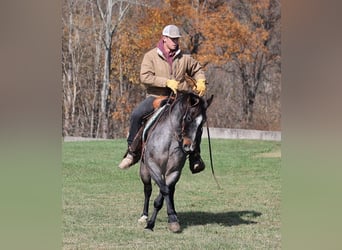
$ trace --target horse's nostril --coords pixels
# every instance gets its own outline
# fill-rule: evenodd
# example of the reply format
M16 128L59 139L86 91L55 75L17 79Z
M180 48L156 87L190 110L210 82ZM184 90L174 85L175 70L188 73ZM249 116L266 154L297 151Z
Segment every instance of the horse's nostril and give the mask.
M184 138L183 141L183 147L184 151L188 152L189 151L191 150L192 141L188 138Z
M189 152L190 150L190 146L188 145L183 145L183 148L185 152Z

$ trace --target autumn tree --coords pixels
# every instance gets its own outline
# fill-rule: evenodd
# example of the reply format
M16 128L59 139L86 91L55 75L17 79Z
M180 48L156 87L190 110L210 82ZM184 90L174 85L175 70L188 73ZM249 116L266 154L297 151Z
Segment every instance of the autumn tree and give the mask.
M276 66L275 70L280 71L280 50L271 46L280 44L280 32L279 27L275 26L279 23L280 15L280 9L279 2L266 0L259 1L255 0L251 1L238 0L229 4L216 1L220 5L212 11L209 7L204 14L203 12L200 29L204 38L199 50L199 57L202 61L214 63L220 65L227 64L232 66L227 68L230 72L234 72L242 86L242 112L246 125L252 122L255 101L260 85L268 81L267 73L270 68Z
M109 109L108 108L110 97L110 91L109 84L110 86L111 64L112 40L114 35L117 31L126 14L130 7L130 3L128 1L106 0L96 0L97 7L101 18L104 32L103 37L104 56L103 79L101 91L101 96L99 120L98 122L100 125L102 138L107 138L108 132L108 119L109 115L108 113Z
M62 16L63 25L64 48L62 54L63 90L63 134L68 135L69 133L70 124L73 124L75 119L75 114L77 91L77 83L76 79L77 75L76 68L77 70L77 63L76 61L78 44L76 42L74 38L76 35L74 25L74 18L73 14L75 6L75 2L70 0L65 2L63 6L65 15Z
M132 6L126 16L125 22L119 27L118 31L113 39L113 44L117 45L116 49L112 49L111 82L110 86L111 94L110 99L111 121L109 125L110 129L110 135L114 137L127 136L129 125L129 118L133 108L141 101L145 98L145 93L144 88L141 84L140 79L140 68L143 57L145 53L156 45L161 36L161 30L169 21L165 12L160 9L160 1L149 1L148 4Z
M229 3L222 1L177 0L173 1L166 0L161 3L159 7L145 8L137 23L138 33L134 29L133 40L127 40L134 47L139 48L137 54L142 58L141 50L145 52L150 47L154 47L160 36L162 28L167 24L172 23L177 25L181 28L183 35L180 41L182 50L191 54L207 67L208 81L212 80L219 75L217 69L225 71L228 75L221 74L221 85L228 85L212 90L226 93L239 104L230 103L230 109L237 114L235 120L231 120L229 124L239 123L238 127L256 126L253 117L257 97L259 92L266 92L267 87L274 77L274 71L280 72L280 51L271 46L278 45L280 41L279 31L273 27L279 22L280 6L270 5L268 1L254 2L233 1ZM240 83L241 90L237 90L237 85L232 93L227 92L232 89L228 83ZM231 113L223 118L231 119ZM279 78L274 85L279 86ZM210 74L214 67L216 73ZM222 126L227 126L227 123L221 122ZM224 103L224 99L219 101Z
M63 135L74 134L89 122L83 119L91 116L84 115L80 115L80 113L87 110L91 113L87 98L91 93L86 92L89 90L88 86L89 80L92 76L87 73L91 67L92 64L90 59L92 54L91 48L92 43L90 39L85 39L85 37L90 37L90 33L87 28L90 24L90 19L87 14L88 10L87 2L74 0L65 0L63 6L62 22L63 26L62 49L62 79L63 101L62 105L63 111Z
M138 77L143 54L155 46L161 37L161 32L164 26L171 23L180 27L182 34L180 45L183 51L191 54L205 66L208 83L208 92L216 96L214 104L217 108L209 118L212 126L226 127L267 128L263 123L269 119L266 112L275 112L274 121L279 123L279 106L274 104L279 103L280 82L280 3L276 1L212 0L165 0L139 1L126 0L122 1L112 0L63 0L62 72L63 92L63 135L72 135L111 138L126 137L129 125L129 117L132 110L146 95Z

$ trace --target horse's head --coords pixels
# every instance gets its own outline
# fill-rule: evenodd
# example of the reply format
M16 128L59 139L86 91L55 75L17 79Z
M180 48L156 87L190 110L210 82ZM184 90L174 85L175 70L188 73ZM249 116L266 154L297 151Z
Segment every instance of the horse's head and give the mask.
M195 150L198 138L201 134L202 127L205 122L207 118L206 113L207 108L209 107L213 99L213 94L209 99L205 99L193 94L189 94L186 100L185 108L185 112L182 119L182 147L185 152L189 153Z

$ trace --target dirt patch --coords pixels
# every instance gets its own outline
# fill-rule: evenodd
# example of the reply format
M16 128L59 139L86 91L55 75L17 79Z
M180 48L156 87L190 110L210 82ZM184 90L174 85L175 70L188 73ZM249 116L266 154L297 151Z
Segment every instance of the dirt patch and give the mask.
M64 142L80 141L93 141L104 140L108 140L110 139L96 138L89 138L85 137L69 136L65 136L63 139Z
M278 151L263 153L255 155L254 157L259 158L281 158L281 152L279 149Z

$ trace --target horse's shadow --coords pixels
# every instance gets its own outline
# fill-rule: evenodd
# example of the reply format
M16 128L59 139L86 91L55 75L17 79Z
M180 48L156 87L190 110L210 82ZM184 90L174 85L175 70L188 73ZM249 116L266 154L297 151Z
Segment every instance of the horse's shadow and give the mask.
M196 225L217 224L224 226L235 226L243 224L255 224L258 222L251 220L262 215L263 214L259 212L253 211L244 210L246 211L234 211L217 213L203 212L199 211L179 212L177 215L182 225L183 229L192 226Z

